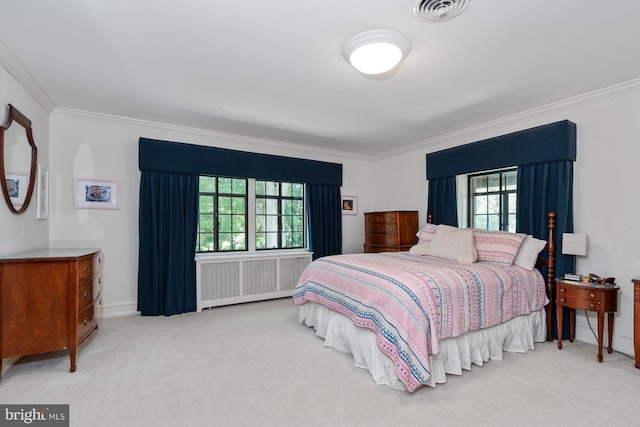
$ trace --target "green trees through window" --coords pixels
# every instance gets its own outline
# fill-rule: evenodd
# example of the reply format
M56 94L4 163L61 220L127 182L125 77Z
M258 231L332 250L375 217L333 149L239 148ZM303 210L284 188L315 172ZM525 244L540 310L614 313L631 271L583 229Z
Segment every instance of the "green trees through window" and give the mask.
M516 232L516 201L517 179L517 168L473 175L469 175L470 220L472 228Z

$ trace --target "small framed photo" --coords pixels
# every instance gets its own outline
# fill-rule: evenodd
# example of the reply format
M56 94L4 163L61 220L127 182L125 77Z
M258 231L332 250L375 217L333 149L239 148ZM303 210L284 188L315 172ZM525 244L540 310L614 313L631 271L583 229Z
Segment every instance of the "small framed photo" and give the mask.
M102 181L82 179L76 179L75 192L75 208L100 209L119 209L119 184L115 181Z
M341 207L343 215L357 215L358 205L357 196L351 196L343 195L341 198Z
M29 183L29 175L14 174L8 173L6 175L6 183L10 199L12 202L14 207L18 207L23 205L28 191Z
M49 181L49 171L40 164L38 164L36 184L37 185L36 194L36 215L37 219L45 220L48 219Z

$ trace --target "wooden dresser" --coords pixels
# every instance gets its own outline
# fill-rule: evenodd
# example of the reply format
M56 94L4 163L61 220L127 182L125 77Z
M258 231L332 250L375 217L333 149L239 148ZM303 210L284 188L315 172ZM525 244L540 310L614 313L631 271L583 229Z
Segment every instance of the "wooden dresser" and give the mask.
M407 251L419 241L416 235L418 228L418 211L389 211L385 212L373 212L365 213L365 236L364 253L381 252L392 252Z
M2 358L8 358L68 349L70 360L70 371L75 372L77 346L97 328L96 310L101 288L101 258L100 249L47 249L30 251L0 258L0 372L2 367Z

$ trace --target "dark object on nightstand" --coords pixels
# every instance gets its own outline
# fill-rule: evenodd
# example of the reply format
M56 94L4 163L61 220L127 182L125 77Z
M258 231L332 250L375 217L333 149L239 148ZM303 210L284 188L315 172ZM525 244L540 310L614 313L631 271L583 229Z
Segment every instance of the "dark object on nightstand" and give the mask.
M640 277L632 278L632 282L634 283L634 343L635 363L635 367L640 369Z
M604 314L608 312L608 342L607 353L612 354L612 339L614 327L614 314L617 310L618 302L618 293L619 287L615 284L584 284L556 278L556 299L557 315L558 337L558 349L562 349L562 337L563 307L570 308L570 333L569 340L572 344L575 334L575 310L578 309L590 311L596 311L598 314L598 361L602 362L603 358L602 353L604 325Z

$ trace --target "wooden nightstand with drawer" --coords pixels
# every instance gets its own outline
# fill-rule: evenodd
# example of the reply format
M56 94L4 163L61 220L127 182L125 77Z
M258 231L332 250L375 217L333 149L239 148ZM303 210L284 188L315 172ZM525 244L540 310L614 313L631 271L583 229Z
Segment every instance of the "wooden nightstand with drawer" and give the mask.
M608 313L608 345L607 350L610 355L612 352L612 340L614 328L614 314L618 309L618 295L619 287L615 285L586 284L562 279L556 279L556 296L558 339L558 349L562 349L563 306L570 309L570 332L569 341L573 342L575 334L575 309L591 311L596 311L598 314L598 361L602 362L603 358L602 354L604 325L604 314Z

